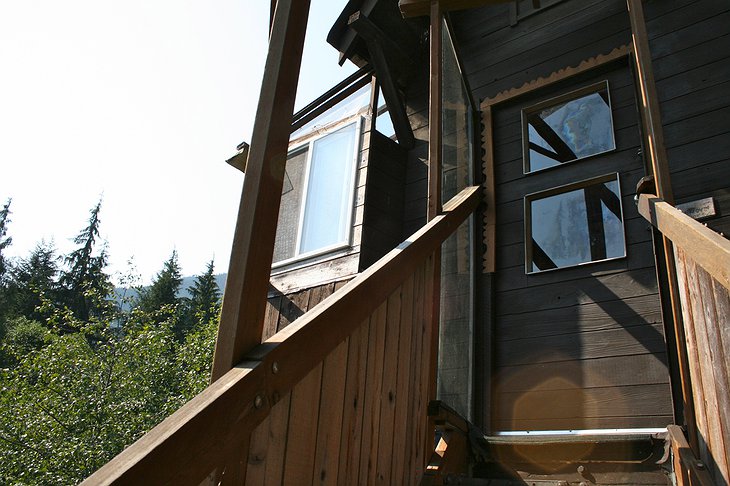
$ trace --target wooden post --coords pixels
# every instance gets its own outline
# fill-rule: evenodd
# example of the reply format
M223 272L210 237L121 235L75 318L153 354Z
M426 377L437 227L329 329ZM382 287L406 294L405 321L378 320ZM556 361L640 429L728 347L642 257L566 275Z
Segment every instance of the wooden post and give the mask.
M427 219L430 221L442 213L442 87L442 37L443 21L439 0L431 0L430 9L430 71L429 94L429 137L428 196ZM437 393L437 384L440 312L441 268L441 252L440 247L434 252L432 275L426 275L432 282L425 287L430 291L425 295L431 302L426 307L426 322L430 327L429 373L428 390L428 400L435 400ZM424 457L427 461L432 451L434 428L433 421L429 418L426 432Z
M640 91L641 114L646 132L646 139L658 196L670 204L674 203L667 157L665 148L658 96L656 90L647 30L643 10L642 0L626 0L632 32L634 61L636 65ZM695 420L695 415L681 306L674 253L671 241L662 235L662 244L664 252L677 351L684 411L684 420L687 426L690 443L696 455L699 449Z
M252 139L244 185L234 237L213 364L212 382L221 377L243 358L244 354L261 341L277 221L284 175L290 130L310 2L309 0L277 0L275 14Z

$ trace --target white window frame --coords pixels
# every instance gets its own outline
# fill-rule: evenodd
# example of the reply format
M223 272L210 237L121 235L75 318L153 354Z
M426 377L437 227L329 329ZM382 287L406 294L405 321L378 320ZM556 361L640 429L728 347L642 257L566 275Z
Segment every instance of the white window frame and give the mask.
M358 114L347 118L335 124L328 126L326 130L316 133L312 136L301 139L291 146L287 153L287 161L291 155L306 148L307 154L303 188L302 189L302 201L300 206L294 256L271 264L273 269L280 269L298 262L352 247L352 231L356 177L357 177L358 155L360 151L362 136L361 130L362 124L362 116ZM314 142L351 125L355 125L356 140L351 160L350 173L347 179L348 186L346 199L350 201L350 209L347 213L345 225L348 230L344 240L331 245L300 254L302 233L308 193Z

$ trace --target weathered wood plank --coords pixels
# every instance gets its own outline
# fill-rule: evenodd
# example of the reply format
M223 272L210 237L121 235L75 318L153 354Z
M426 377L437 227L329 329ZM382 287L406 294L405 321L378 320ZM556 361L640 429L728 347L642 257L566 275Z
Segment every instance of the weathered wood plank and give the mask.
M280 485L283 477L285 455L289 422L291 398L291 392L289 392L278 402L272 407L269 419L270 428L269 431L269 439L270 443L267 452L264 480L265 486L276 486Z
M424 365L423 335L425 331L424 314L423 306L425 301L424 292L424 285L426 266L422 265L414 275L414 293L413 320L411 352L412 365L409 377L409 409L408 413L410 417L418 417L418 404L421 393L421 369ZM420 427L417 420L409 420L406 429L406 458L404 476L404 484L417 484L417 476L419 469L417 456L420 452L421 438L419 434Z
M318 426L320 397L322 373L322 364L320 363L305 376L291 391L291 399L284 465L283 484L300 484L303 478L311 478L314 464L317 426Z
M692 259L703 268L724 287L730 289L730 241L724 238L683 213L661 199L650 195L642 194L639 198L639 213L674 243L674 245L692 253Z
M340 446L343 429L343 411L349 343L349 339L342 343L325 359L323 364L319 419L316 435L316 447L313 476L310 484L333 485L337 484L339 462Z
M409 378L414 365L414 357L412 353L412 343L414 323L414 279L412 275L402 284L401 315L397 373L395 395L394 425L392 435L391 484L404 484L405 480L403 476L407 459L405 455L406 447L406 425L409 420L408 408L411 398L409 391Z
M693 417L694 428L698 434L707 429L707 421L702 388L697 386L702 383L702 371L698 354L697 340L695 334L695 322L692 304L690 297L691 288L688 273L688 262L684 252L681 248L675 248L675 255L678 290L683 319L686 355L692 387ZM704 441L699 441L694 444L697 453L701 455L706 454L706 445Z
M338 483L343 484L355 484L359 476L359 464L363 423L364 417L363 411L366 380L370 323L368 319L362 323L349 338L348 349L347 376L345 386L342 432L340 443L340 458L338 468Z
M671 416L672 410L669 401L655 399L670 394L669 383L647 385L566 390L505 393L497 395L498 420L505 420L513 416L518 420L561 418L574 418L578 423L582 418L605 417Z
M659 383L669 383L666 353L654 353L628 356L612 356L589 359L581 361L563 361L533 364L527 364L510 367L496 368L494 376L496 386L500 392L512 392L569 389L574 388L589 388L613 386L644 385Z
M370 321L370 333L368 345L368 358L363 413L363 424L360 455L359 474L358 484L364 485L375 483L379 426L380 422L380 405L382 397L383 375L383 364L385 343L387 312L387 302L383 302L372 315Z
M399 345L401 326L405 327L401 314L402 287L395 290L387 300L387 310L385 346L383 369L383 380L380 408L380 423L377 438L377 455L375 483L386 485L392 484L391 474L393 449L393 436L395 409L397 394L397 371L402 364L399 353Z
M714 327L714 323L718 318L715 311L712 287L708 274L693 262L688 262L687 271L687 277L689 284L689 295L693 311L694 332L701 371L701 381L694 383L694 390L701 386L706 418L706 429L702 430L704 439L708 449L708 455L703 458L717 480L727 475L727 452L720 417L717 385L723 378L721 369L713 358L708 331Z

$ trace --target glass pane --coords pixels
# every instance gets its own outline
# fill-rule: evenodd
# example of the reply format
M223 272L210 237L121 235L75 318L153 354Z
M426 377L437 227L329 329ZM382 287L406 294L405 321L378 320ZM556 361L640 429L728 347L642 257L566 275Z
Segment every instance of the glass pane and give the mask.
M352 176L354 168L354 155L357 138L356 125L354 123L317 140L313 144L304 214L303 220L299 253L306 253L348 241L350 216L352 209Z
M571 100L544 107L534 111L526 110L524 115L526 120L528 145L526 167L527 172L543 169L615 149L611 111L607 86L604 82L602 89Z
M472 218L461 225L442 245L440 327L437 396L465 417L472 418L473 308L473 277ZM442 201L448 201L462 189L472 184L473 142L472 107L446 24L444 23L442 75L443 84L442 97L442 166L443 174Z
M612 180L596 183L544 197L534 197L528 200L528 220L530 224L528 239L529 273L577 265L583 263L621 257L625 256L625 244L618 177Z
M287 159L276 233L273 259L274 263L294 257L296 249L296 237L299 224L299 220L307 155L308 151L304 149L290 154Z
M313 120L309 122L291 134L290 140L295 140L328 126L345 119L367 109L370 102L370 84L367 84L344 99Z

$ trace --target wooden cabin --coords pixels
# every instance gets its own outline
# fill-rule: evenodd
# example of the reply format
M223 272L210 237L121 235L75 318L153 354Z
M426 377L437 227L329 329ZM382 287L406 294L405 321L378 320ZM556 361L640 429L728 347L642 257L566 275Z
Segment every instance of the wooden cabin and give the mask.
M299 112L293 110L309 0L273 1L269 52L250 151L241 152L246 171L210 387L89 478L84 484L227 484L722 485L730 482L730 249L730 83L730 3L713 0L346 0L327 41L361 69Z

